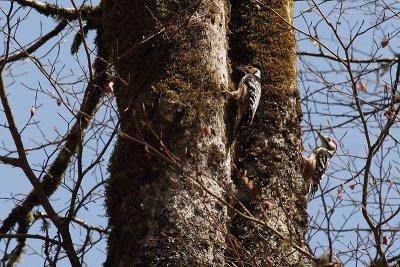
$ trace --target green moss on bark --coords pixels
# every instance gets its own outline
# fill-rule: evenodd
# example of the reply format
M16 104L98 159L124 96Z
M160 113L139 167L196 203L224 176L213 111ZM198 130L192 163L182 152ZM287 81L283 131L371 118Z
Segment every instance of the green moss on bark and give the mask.
M301 176L301 133L300 129L301 113L298 89L296 83L296 57L294 52L295 40L291 27L283 19L290 21L292 1L286 0L270 0L262 2L268 7L257 8L249 2L239 1L232 1L232 15L230 29L233 33L230 39L231 48L230 55L233 64L238 65L251 64L259 67L262 73L262 95L260 104L252 127L241 132L238 137L235 155L235 163L239 170L247 170L249 178L254 180L256 185L261 191L259 200L272 202L275 208L266 212L271 225L293 239L295 243L302 244L307 225L306 204L304 200L304 182ZM284 255L289 254L288 247L283 245L281 240L266 230L259 227L240 217L236 217L233 221L232 232L244 245L247 250L253 252L254 259L262 265L266 263L263 255L269 255L270 259L275 265L280 266L300 261L301 257L295 253L288 257ZM244 200L248 209L257 215L261 215L259 201L252 199ZM238 187L242 187L241 183L236 178Z
M226 89L227 83L226 65L224 53L219 62L215 55L218 49L224 50L225 33L221 34L225 23L220 1L201 2L185 1L123 1L102 1L107 12L104 18L107 42L116 62L115 69L121 79L115 82L117 103L121 118L121 130L132 138L121 136L118 140L109 165L110 177L106 192L106 204L111 230L106 266L165 265L223 265L223 245L211 240L222 235L203 218L205 206L200 202L198 191L188 177L164 161L148 152L145 145L131 139L136 138L159 150L161 145L154 133L161 137L164 145L181 160L181 164L189 171L201 170L221 182L228 179L223 141L224 137L223 124L224 109L221 91ZM226 208L216 208L216 200L202 195L209 211L224 224L226 217ZM199 130L205 125L214 129L214 135L205 138ZM165 31L141 45L144 36L149 36L165 27ZM218 195L222 195L222 187L211 181L209 185ZM209 39L216 38L217 48Z

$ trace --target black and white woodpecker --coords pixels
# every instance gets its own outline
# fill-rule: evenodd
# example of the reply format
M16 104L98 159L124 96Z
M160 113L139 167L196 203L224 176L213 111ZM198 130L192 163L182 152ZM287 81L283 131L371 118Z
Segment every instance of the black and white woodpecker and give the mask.
M320 183L323 177L329 166L329 162L332 157L335 153L337 149L337 145L336 141L332 138L321 135L317 130L321 142L321 146L314 149L308 158L303 158L304 165L303 168L303 175L305 179L310 185L309 194L309 199L311 199L314 195L317 190Z
M236 102L238 110L239 123L236 131L237 131L244 127L251 125L253 121L255 115L260 101L261 93L261 73L259 69L255 67L251 66L238 66L237 69L241 71L245 74L241 79L238 86L237 90L233 92L228 92L229 94Z

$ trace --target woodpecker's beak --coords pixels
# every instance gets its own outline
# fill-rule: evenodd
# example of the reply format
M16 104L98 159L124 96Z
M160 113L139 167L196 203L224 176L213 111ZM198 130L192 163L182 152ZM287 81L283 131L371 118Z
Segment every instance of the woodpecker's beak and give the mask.
M326 145L327 143L327 141L325 137L317 130L316 131L316 132L318 135L321 141L321 143Z
M248 71L247 67L243 66L236 66L235 68L243 72L244 73L248 73Z

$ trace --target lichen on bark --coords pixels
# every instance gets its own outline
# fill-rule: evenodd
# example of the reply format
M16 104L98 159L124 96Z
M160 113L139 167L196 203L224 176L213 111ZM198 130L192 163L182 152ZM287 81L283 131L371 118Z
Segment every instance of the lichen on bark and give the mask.
M245 205L256 217L265 219L267 223L292 239L287 241L279 238L266 229L240 216L234 218L232 224L232 233L249 253L247 260L253 260L264 267L269 261L276 266L285 266L301 262L301 256L290 245L290 241L302 245L307 225L307 220L304 182L301 176L301 135L300 126L301 114L298 88L296 84L296 72L295 39L292 29L284 20L291 22L292 6L292 1L286 0L269 0L262 2L262 6L257 7L249 1L232 1L232 11L230 29L232 33L230 40L230 57L233 63L238 65L249 64L258 66L262 73L262 95L260 104L252 127L245 129L239 133L235 149L235 164L240 172L247 171L247 176L250 180L254 180L256 186L260 191L256 199L250 198L242 200ZM266 214L262 217L263 204L267 201L274 207L266 210ZM239 188L244 187L237 177L233 177Z
M222 266L236 261L226 252L229 220L226 206L221 201L229 194L227 186L231 183L230 150L226 145L230 135L225 132L233 129L232 107L226 109L222 91L233 88L228 79L227 40L227 15L230 9L224 0L196 1L185 0L121 1L102 0L106 41L119 78L115 82L115 93L121 121L121 132L110 162L110 177L106 191L106 204L111 228L106 266L167 265L197 266L202 265ZM250 1L232 1L230 45L230 59L234 65L254 64L259 66L263 74L263 96L253 126L240 132L235 147L231 149L235 154L234 163L239 171L244 170L261 190L257 200L247 198L243 203L259 218L260 212L260 200L272 202L275 207L267 211L267 222L297 243L302 243L306 227L304 184L300 174L301 155L300 128L301 113L295 75L294 34L280 16L290 21L292 2L288 0L262 1L269 9L258 10ZM291 247L289 242L284 242L274 234L237 215L232 221L231 232L254 261L262 265L268 264L267 257L278 266L299 262L301 257ZM173 153L180 168L154 155L152 146L164 154L166 148ZM243 186L234 175L238 187Z
M115 82L117 103L121 118L121 131L148 144L144 144L122 136L118 140L109 165L110 177L106 192L106 204L111 228L106 266L191 265L224 265L224 235L227 218L227 209L215 198L200 190L189 174L197 174L197 179L217 196L224 199L224 184L229 182L230 160L225 148L224 108L221 90L226 90L228 83L226 52L225 2L221 0L205 1L123 1L103 1L105 33L110 50L117 61L115 69L121 79ZM182 170L147 152L150 147L160 149L159 137L165 145L179 160ZM145 37L158 32L164 28L163 32L126 55L129 50L141 43ZM212 130L211 136L203 136L199 130L209 126Z

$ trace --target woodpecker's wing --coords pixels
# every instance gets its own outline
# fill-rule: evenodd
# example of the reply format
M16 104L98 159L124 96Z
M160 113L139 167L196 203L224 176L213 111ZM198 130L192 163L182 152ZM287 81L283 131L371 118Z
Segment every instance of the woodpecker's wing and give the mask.
M333 155L333 153L327 149L322 147L318 147L320 148L315 149L313 153L315 154L315 168L314 173L315 171L314 179L311 184L310 193L310 197L313 197L315 193L318 189L318 186L323 178L323 176L327 170L329 166L329 163L330 159Z
M235 95L237 102L239 106L238 109L239 107L240 116L246 109L246 100L248 92L248 86L245 80L246 75L245 77L243 77L239 83L236 95Z
M241 87L245 88L243 96L241 100L243 104L243 113L241 119L240 126L251 125L258 107L261 95L261 85L260 81L257 77L252 74L246 74L242 79L239 84L239 88Z
M260 99L261 95L261 84L259 80L253 75L248 75L247 81L248 87L248 92L247 94L249 106L248 110L254 111L253 112L253 117L255 113L259 104Z

